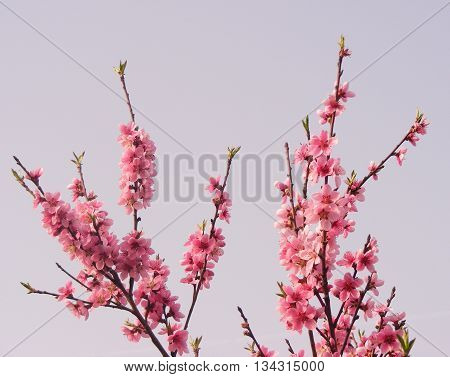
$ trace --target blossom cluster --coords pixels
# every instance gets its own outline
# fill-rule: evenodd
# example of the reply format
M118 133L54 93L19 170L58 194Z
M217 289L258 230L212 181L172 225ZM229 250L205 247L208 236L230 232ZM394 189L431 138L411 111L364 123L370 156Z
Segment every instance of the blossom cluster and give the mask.
M358 203L365 201L365 182L370 178L377 180L380 172L390 158L395 158L401 166L407 149L401 147L407 141L416 146L419 136L425 134L429 123L419 111L414 122L406 135L396 147L380 164L370 162L368 175L358 181L355 171L344 181L345 171L338 157L333 156L333 148L339 143L334 128L336 118L345 110L345 103L355 96L347 83L340 84L342 59L349 54L342 44L338 64L339 69L334 91L323 102L323 107L317 112L320 124L330 126L330 131L324 129L311 136L308 117L303 123L308 140L295 151L294 162L299 168L301 189L297 190L289 172L286 182L274 182L281 195L281 206L277 213L276 227L279 232L279 256L281 265L290 273L288 284L279 283L279 300L278 309L286 329L301 334L304 330L309 333L313 356L407 356L413 343L409 341L404 313L395 314L390 307L394 294L384 305L376 298L379 294L378 288L385 283L378 278L376 266L379 251L376 239L369 235L363 248L354 252L348 250L341 256L339 239L348 237L355 229L356 222L351 217L353 213L358 211ZM357 319L361 316L374 325L374 330L366 335L362 332L355 334ZM338 310L333 312L332 305L337 305ZM288 157L288 168L290 173L291 167Z
M156 174L155 152L156 148L154 143L144 129L138 129L134 123L134 121L120 126L120 135L118 139L123 148L120 166L122 174L120 180L121 195L119 200L119 204L125 207L127 213L131 214L133 211L148 207L153 196L154 190L154 178Z
M216 226L218 219L229 223L230 217L230 211L232 203L228 193L224 189L226 185L226 179L221 183L221 177L214 178L212 176L206 189L211 195L211 200L215 208L215 215L211 222L209 232L207 232L207 225L206 221L199 225L197 230L189 236L185 245L187 249L180 264L184 267L185 275L181 280L182 283L194 285L198 285L199 289L210 287L210 282L215 274L213 270L223 253L223 249L225 245L225 238L222 232L222 229Z
M40 186L41 169L29 171L16 159L25 172L24 178L14 171L14 175L19 182L33 197L33 206L42 208L42 224L49 234L56 238L71 260L75 259L81 262L82 268L76 277L69 274L89 295L85 300L79 299L71 280L59 289L57 294L52 294L60 301L65 301L68 308L76 317L87 319L93 310L100 307L108 307L126 311L137 317L135 322L126 321L122 329L124 334L131 341L137 341L142 337L154 336L153 331L159 329L159 334L165 336L168 343L168 351L182 354L187 351L187 331L181 328L180 320L185 316L181 313L178 297L173 295L167 286L169 269L162 258L152 249L150 239L144 237L144 232L137 229L137 223L133 223L135 228L120 240L111 230L113 223L103 205L92 191L87 193L82 172L82 162L84 153L73 160L81 177L74 178L68 188L72 193L73 206L62 199L59 192L54 193L46 192ZM155 145L146 132L138 129L133 123L120 126L119 142L124 149L120 165L122 170L121 183L122 192L121 201L129 213L148 206L153 193L153 179L156 174L154 158ZM26 180L32 182L37 188L33 191L29 190ZM33 293L38 291L28 285L24 285Z

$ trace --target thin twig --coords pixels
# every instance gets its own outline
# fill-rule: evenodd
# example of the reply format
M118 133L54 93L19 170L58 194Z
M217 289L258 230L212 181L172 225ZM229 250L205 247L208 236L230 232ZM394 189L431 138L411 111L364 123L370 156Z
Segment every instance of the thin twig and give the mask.
M286 141L285 146L285 155L288 173L287 175L289 180L289 197L292 209L292 212L294 229L298 234L298 230L296 222L296 208L294 200L294 185L292 175L292 168L290 158L289 144Z
M264 353L251 328L247 318L244 313L242 309L238 306L237 309L239 312L244 322L242 323L242 327L245 329L244 334L245 335L252 339L252 340L258 349L260 354L260 356L264 356Z
M89 291L91 291L93 290L78 279L72 275L66 270L58 263L56 263L56 264L58 268L72 279L85 288Z
M314 338L314 334L312 330L308 330L308 332L310 343L311 348L313 356L313 357L317 357L317 352Z

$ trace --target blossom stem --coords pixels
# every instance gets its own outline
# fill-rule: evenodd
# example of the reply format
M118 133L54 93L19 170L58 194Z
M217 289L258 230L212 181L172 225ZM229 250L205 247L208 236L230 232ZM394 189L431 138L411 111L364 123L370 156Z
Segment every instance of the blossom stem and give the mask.
M337 316L336 317L334 323L335 327L337 326L339 319L343 312L345 306L345 302L344 301L341 305L340 309ZM364 254L368 251L370 240L371 242L371 235L369 234L365 243L363 250L363 254ZM356 265L354 262L353 267L354 269L353 278L354 280L357 276L357 272Z
M303 185L303 199L307 199L308 185L310 170L311 160L309 159L307 163L307 166L305 178Z
M322 307L325 307L325 304L321 296L320 295L320 294L316 287L314 287L314 293L320 303Z
M289 340L287 339L285 339L285 341L288 347L288 351L292 354L295 354L295 352L292 347Z
M168 357L170 356L158 339L149 325L146 319L142 315L132 297L124 286L119 277L117 273L113 270L110 270L113 277L113 283L122 291L124 295L131 307L132 312L135 316L140 322L143 326L147 333L150 337L153 343L164 357Z
M342 64L344 56L342 54L340 49L339 57L337 65L337 75L335 89L335 99L338 103L340 95L339 97L339 95L340 81L343 73L342 68ZM330 137L336 136L334 134L334 128L336 116L336 111L334 111L330 122Z
M342 53L344 47L342 44L339 51L339 56L337 65L337 69L335 89L335 100L337 104L340 98L339 94L340 82L343 73L342 68L342 64L344 56ZM329 136L330 138L335 136L334 131L335 122L336 118L336 110L335 110L332 115L330 122L330 134ZM327 185L329 176L325 176L325 185L326 183ZM328 159L331 157L329 156L326 158Z
M78 279L71 274L66 270L58 263L56 263L57 267L64 273L70 277L72 279L85 288L86 290L91 291L93 290L90 288Z
M82 168L82 163L80 162L75 166L77 166L77 170L80 177L81 186L82 188L82 192L84 196L86 201L88 201L88 196L86 187L85 183L84 176Z
M119 74L120 80L121 81L123 90L126 98L126 102L130 113L131 119L134 124L135 121L135 115L133 111L133 108L131 104L129 92L128 92L125 79L125 75L126 74L123 73Z
M342 356L344 352L348 342L350 335L351 335L354 324L359 317L358 318L358 313L361 307L364 298L367 292L369 291L371 283L371 276L369 276L368 279L365 289L361 292L360 293L360 297L357 305L351 322L347 330L340 354L340 356Z
M30 173L16 156L13 156L14 159L19 167L25 172L27 176L31 177ZM39 191L42 195L46 195L45 194L42 188L39 183L35 180L32 179L31 181L33 182ZM34 197L34 194L33 195Z
M219 217L219 209L220 203L223 197L223 194L227 184L228 179L231 169L231 165L234 155L230 155L227 160L226 174L224 178L223 185L219 188L220 192L220 198L215 204L215 212L214 216L211 220L211 224L210 237L214 236L216 222ZM184 326L184 330L187 330L190 320L194 310L203 281L204 275L206 271L207 267L207 255L205 255L205 259L200 275L198 283L194 287L193 297L186 321Z
M392 302L395 297L396 289L394 286L391 291L390 297L388 299L386 305L386 311L385 311L382 313L380 313L380 323L378 327L378 333L384 326L384 319L390 309L390 306Z
M244 322L243 322L242 326L246 331L245 330L245 335L252 339L252 340L258 349L260 355L264 357L264 353L251 328L247 318L244 313L242 309L238 305L237 309L239 312Z
M298 230L296 222L296 209L294 199L294 185L292 177L292 168L290 159L289 146L289 145L286 141L285 146L285 151L287 168L288 172L289 186L289 197L292 209L293 223L295 232L298 233Z
M317 357L317 352L314 338L314 334L312 330L308 330L308 332L311 348L313 357Z
M130 113L131 121L135 124L135 115L133 111L133 107L132 107L129 93L126 84L125 75L124 71L125 67L119 74L120 79L124 93L126 98L126 102ZM140 220L137 209L133 208L133 228L136 233L139 225L138 224ZM134 278L130 277L129 282L129 293L131 296L133 292L134 282ZM133 186L134 191L137 192L139 187L137 180Z
M330 342L332 354L336 351L336 343L335 328L332 317L331 302L329 294L329 290L327 274L326 259L326 249L328 244L327 239L327 232L323 231L322 249L322 253L320 255L322 266L322 287L324 295L324 300L325 306L324 308L326 317L328 322L330 335L334 342Z
M28 292L31 294L48 295L57 298L59 297L59 294L51 292L40 290L35 290ZM115 309L127 311L131 313L132 311L128 308L125 307L121 305L120 306L115 304L109 303L108 304L102 305L102 306ZM70 294L65 298L74 301L78 301L90 307L92 306L92 303L88 301L80 299Z
M384 164L392 157L395 156L395 155L397 151L408 138L411 133L411 128L408 132L394 148L380 163L377 167L379 168L369 172L359 183L356 188L352 189L351 190L349 186L349 191L350 191L354 192L358 190L375 174L381 169L384 168Z

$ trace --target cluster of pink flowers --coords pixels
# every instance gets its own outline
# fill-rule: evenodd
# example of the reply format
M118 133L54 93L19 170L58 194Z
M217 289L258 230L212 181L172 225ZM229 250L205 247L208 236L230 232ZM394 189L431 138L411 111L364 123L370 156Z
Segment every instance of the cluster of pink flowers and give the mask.
M154 143L149 137L145 130L137 128L133 121L120 126L120 135L118 139L123 148L123 153L119 164L122 172L120 183L121 195L119 200L119 204L125 207L128 214L132 213L135 210L148 207L153 196L154 188L154 178L156 174L155 152L156 148Z
M344 103L350 98L352 98L356 95L351 91L349 89L349 84L346 82L339 87L338 91L334 90L323 102L324 107L317 111L317 115L319 116L319 120L320 124L325 124L330 122L336 117L342 114L342 112L346 109Z
M206 190L210 192L212 196L212 203L214 204L216 211L208 234L205 222L198 226L198 230L190 235L185 245L188 248L184 254L181 263L184 269L186 275L181 280L182 283L194 285L199 285L199 289L210 287L210 282L214 275L214 268L219 259L223 254L223 248L225 245L225 239L221 228L216 227L216 222L220 219L229 223L230 217L230 210L232 202L228 194L224 189L226 182L220 183L220 177L215 178L211 177Z
M301 190L295 191L295 181L274 182L281 195L281 207L277 212L277 221L275 225L280 235L279 255L281 264L290 273L289 284L279 283L279 309L282 321L287 329L301 334L305 330L309 332L313 355L324 356L407 356L410 349L403 313L390 316L390 298L387 304L377 303L378 289L384 282L378 278L376 267L378 260L378 245L376 239L370 236L363 248L354 252L348 251L340 257L339 237L345 238L355 230L355 221L349 217L357 210L357 203L365 200L364 183L371 177L377 181L380 172L389 158L394 157L401 166L406 152L401 146L406 140L415 145L419 139L417 135L424 135L429 124L421 112L417 113L415 122L406 135L392 152L379 165L372 161L369 166L369 175L358 181L354 172L342 184L345 173L338 158L332 156L333 148L338 142L334 129L335 118L345 110L344 103L356 95L349 90L348 82L340 85L341 70L333 92L323 103L324 107L318 111L319 123L330 125L330 131L322 130L316 135L310 135L309 118L303 123L309 140L295 151L294 162L300 166ZM361 314L366 321L372 321L375 329L370 335L361 334L359 338L355 335L355 323ZM339 71L345 54L342 44L339 62ZM332 311L332 305L338 305L336 313ZM308 196L308 190L312 187L315 191ZM351 270L341 272L340 268ZM335 276L337 271L343 276Z
M76 165L81 178L74 179L68 188L72 193L74 207L62 200L60 192L54 193L44 192L39 181L43 169L29 171L17 160L26 173L25 177L21 177L14 171L16 179L33 197L34 207L42 207L42 225L52 237L56 237L64 250L70 258L79 260L83 266L76 278L69 275L89 293L87 300L76 299L74 287L71 280L54 295L60 301L65 300L67 308L77 317L88 318L91 311L100 307L111 307L129 312L136 316L137 322L127 321L122 329L125 336L131 341L135 342L150 336L153 330L160 328L159 333L166 336L169 352L187 353L187 331L181 328L180 320L184 317L180 310L177 296L172 295L167 286L169 268L151 247L151 239L145 238L142 230L137 230L137 222L134 223L134 230L124 236L121 242L110 230L113 223L93 192L87 193L81 169L84 153L73 161ZM148 206L153 193L153 179L156 174L154 156L155 146L147 134L132 123L120 127L119 141L124 149L120 165L122 169L121 184L122 191L121 202L129 213ZM29 189L24 179L31 181L37 187L34 192ZM215 236L220 246L220 230L216 229ZM221 212L227 211L226 204L222 204ZM32 293L37 291L27 285Z

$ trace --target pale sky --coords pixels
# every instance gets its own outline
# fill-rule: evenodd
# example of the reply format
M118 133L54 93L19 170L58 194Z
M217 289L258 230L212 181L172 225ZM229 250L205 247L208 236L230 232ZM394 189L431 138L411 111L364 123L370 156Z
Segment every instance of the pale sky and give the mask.
M191 288L178 283L183 271L179 264L187 236L203 218L211 217L211 204L177 201L170 194L177 183L191 177L197 185L204 182L204 174L197 174L199 158L205 154L221 155L229 145L242 145L241 159L236 161L232 179L233 204L231 224L223 227L228 242L209 291L202 292L190 326L192 336L204 335L203 356L244 356L247 341L242 335L236 305L242 305L260 342L286 356L285 337L289 337L295 348L307 347L307 338L284 331L276 307L276 281L288 280L277 259L277 235L270 217L243 196L239 186L249 188L284 179L284 173L275 167L258 177L259 167L247 167L245 180L239 163L245 155L282 156L285 140L297 146L304 136L300 125L278 138L320 103L333 86L338 36L343 32L354 55L344 64L344 80L356 79L350 85L357 95L336 125L340 143L336 150L348 172L354 169L365 174L369 161L382 159L408 129L419 106L432 122L429 133L415 148L410 146L403 169L391 163L381 174L379 181L367 185L367 199L356 216L357 230L342 246L343 250L360 248L369 232L378 239L380 247L378 274L385 282L381 297L385 298L394 284L399 292L393 306L396 311L405 311L416 340L414 356L439 356L450 354L449 247L446 238L450 214L448 140L450 6L423 23L446 4L442 1L313 2L299 1L116 1L78 2L2 0L0 8L2 134L1 156L3 267L0 279L2 294L0 353L15 356L141 356L158 355L149 340L131 345L119 331L126 315L106 309L95 310L87 322L79 321L65 310L12 351L14 347L63 307L49 297L26 295L18 281L29 281L37 288L54 291L68 280L54 265L57 261L74 273L78 271L41 227L39 214L10 175L14 153L31 167L44 166L43 185L50 191L62 190L69 201L66 186L76 174L69 161L72 151L86 150L86 177L88 186L98 194L115 222L114 229L120 237L130 230L131 220L117 204L120 149L116 142L119 123L128 121L127 107L108 87L121 94L119 82L111 67L128 58L127 79L133 103L141 112L136 118L156 142L159 156L172 159L181 154L192 155L193 164L175 175L173 170L160 171L159 183L168 194L168 201L161 197L142 216L147 235L159 233L152 244L171 267L170 289L179 296L184 312L190 302ZM279 204L261 198L255 203L273 216ZM318 130L317 118L312 116L312 125Z

